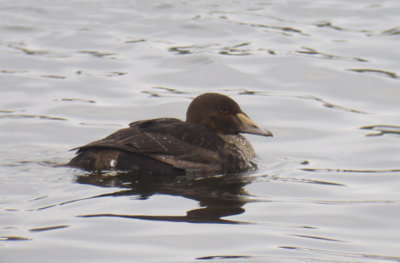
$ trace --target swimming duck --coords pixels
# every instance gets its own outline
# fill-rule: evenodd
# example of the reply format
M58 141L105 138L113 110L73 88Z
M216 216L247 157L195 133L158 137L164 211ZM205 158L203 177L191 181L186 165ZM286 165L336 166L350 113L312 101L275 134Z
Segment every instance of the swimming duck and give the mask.
M248 140L239 133L246 133L267 136L272 136L271 132L258 126L242 111L237 103L227 96L216 93L206 93L196 97L189 105L186 116L186 121L173 118L162 118L138 121L131 123L128 128L121 129L106 137L77 148L77 155L66 165L87 170L127 170L142 174L181 175L188 173L226 173L243 171L248 168L251 160L255 155L253 148Z

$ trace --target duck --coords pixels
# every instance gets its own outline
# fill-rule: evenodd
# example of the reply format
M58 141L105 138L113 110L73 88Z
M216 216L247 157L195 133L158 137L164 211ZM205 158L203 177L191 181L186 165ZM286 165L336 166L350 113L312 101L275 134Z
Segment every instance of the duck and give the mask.
M68 166L90 171L113 170L129 171L137 174L174 175L184 175L193 173L212 174L221 174L242 172L250 168L255 154L254 150L250 142L241 133L272 137L272 132L259 126L248 117L234 100L225 95L217 93L204 93L194 98L188 107L185 121L174 118L160 118L136 121L129 124L128 128L121 129L104 138L73 149L77 150L76 155L67 165Z

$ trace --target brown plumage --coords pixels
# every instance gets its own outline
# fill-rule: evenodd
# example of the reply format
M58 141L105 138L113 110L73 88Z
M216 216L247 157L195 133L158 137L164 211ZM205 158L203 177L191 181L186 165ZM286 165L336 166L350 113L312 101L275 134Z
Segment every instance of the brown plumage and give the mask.
M260 128L246 116L237 103L228 97L217 93L205 93L195 98L189 106L185 122L174 118L162 118L132 122L128 128L119 130L105 138L77 148L77 155L66 165L89 170L129 170L142 174L179 175L189 172L215 173L236 172L247 169L250 161L254 156L254 151L250 143L238 133L248 133L266 136L272 136L271 132Z

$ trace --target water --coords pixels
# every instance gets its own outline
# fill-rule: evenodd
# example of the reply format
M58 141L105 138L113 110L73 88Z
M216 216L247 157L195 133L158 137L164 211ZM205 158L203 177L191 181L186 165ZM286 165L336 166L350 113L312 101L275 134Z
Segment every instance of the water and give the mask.
M338 0L310 1L104 1L2 1L0 12L0 136L0 236L1 262L301 262L399 262L400 226L399 161L400 151L399 26L400 4L395 0L342 1ZM194 96L207 91L224 93L235 99L252 119L275 134L273 138L248 136L256 150L258 169L241 174L198 178L168 178L136 177L121 173L100 176L69 168L55 168L51 165L67 162L74 154L69 149L103 137L135 120L167 116L184 118L187 105Z

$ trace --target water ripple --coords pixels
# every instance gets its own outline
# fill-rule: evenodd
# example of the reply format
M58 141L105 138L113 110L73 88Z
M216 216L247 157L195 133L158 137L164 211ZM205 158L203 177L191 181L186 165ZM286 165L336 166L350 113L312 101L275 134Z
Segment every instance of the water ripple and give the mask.
M319 254L330 255L339 256L348 258L363 259L367 259L378 260L389 261L400 262L400 257L390 256L377 255L369 254L353 253L349 253L331 250L326 250L309 248L292 246L281 246L280 248L284 249L297 250L306 252L310 252Z
M33 239L31 239L26 237L12 236L0 236L0 241L29 241Z
M360 73L376 73L380 75L381 75L394 79L399 79L399 75L396 73L388 71L376 69L369 69L363 68L361 69L346 69L346 70L355 72Z
M370 133L366 135L368 136L381 136L389 134L394 135L400 135L400 126L394 125L372 125L368 126L364 126L360 128L373 131L373 133Z
M363 58L355 57L347 57L336 55L326 53L315 50L317 49L306 47L302 47L303 50L296 50L295 53L305 55L309 55L314 56L325 59L341 60L346 61L353 61L364 62L368 62L368 60Z
M374 170L368 169L345 169L325 168L301 168L299 169L304 171L311 172L322 172L341 173L389 173L400 172L400 169L378 169Z
M58 225L56 226L52 226L36 228L33 228L28 231L32 232L43 232L48 231L61 229L69 227L69 225Z
M0 118L18 119L38 119L55 120L59 120L64 121L68 120L68 119L61 117L50 116L44 115L25 114L24 114L3 114L5 115L0 115Z

